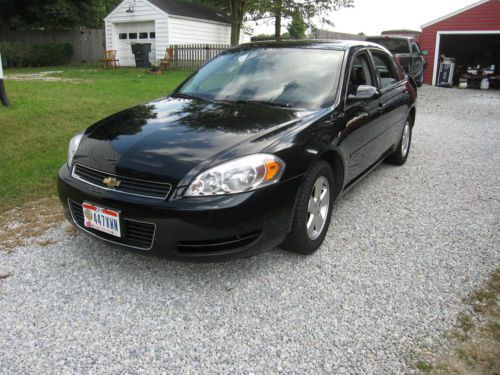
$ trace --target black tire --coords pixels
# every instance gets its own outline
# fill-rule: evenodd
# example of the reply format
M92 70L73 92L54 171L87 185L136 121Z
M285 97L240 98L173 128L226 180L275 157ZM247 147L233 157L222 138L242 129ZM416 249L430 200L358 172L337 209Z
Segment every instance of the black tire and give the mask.
M396 148L393 153L386 158L386 162L399 166L404 164L406 161L410 152L411 146L412 135L413 123L410 115L405 122L400 140ZM405 149L403 146L405 131L406 127L408 127L408 144L405 153Z
M316 251L323 241L328 230L331 219L332 210L334 199L334 187L332 170L329 164L325 161L318 161L306 175L298 193L296 205L292 220L291 231L281 246L288 251L295 253L306 255L311 254ZM308 235L307 222L309 215L308 210L309 200L317 181L325 181L321 177L325 179L328 183L328 205L328 209L323 226L317 238L313 239Z

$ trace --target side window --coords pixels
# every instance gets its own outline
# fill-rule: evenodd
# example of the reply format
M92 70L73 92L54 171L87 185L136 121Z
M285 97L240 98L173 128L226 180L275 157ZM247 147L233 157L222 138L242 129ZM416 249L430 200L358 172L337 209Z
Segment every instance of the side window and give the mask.
M388 56L381 52L376 51L372 51L372 55L375 69L380 79L380 89L384 89L391 86L399 81L398 75L396 74L393 63Z
M360 53L353 58L352 64L350 69L347 95L356 95L357 87L361 85L374 85L374 83L371 75L367 56L363 53Z
M412 45L412 56L414 57L418 57L420 56L420 52L418 47L414 42Z

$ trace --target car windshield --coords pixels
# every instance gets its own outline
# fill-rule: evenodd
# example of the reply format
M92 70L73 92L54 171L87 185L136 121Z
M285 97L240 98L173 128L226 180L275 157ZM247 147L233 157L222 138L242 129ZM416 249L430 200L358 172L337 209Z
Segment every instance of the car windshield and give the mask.
M337 89L344 51L296 48L255 48L227 52L220 55L205 65L178 90L175 94L217 101L242 102L254 102L270 105L299 108L315 109L332 104Z
M389 50L392 54L409 54L410 52L408 40L402 39L377 38L372 38L374 39L369 39L369 41L379 44L383 46Z

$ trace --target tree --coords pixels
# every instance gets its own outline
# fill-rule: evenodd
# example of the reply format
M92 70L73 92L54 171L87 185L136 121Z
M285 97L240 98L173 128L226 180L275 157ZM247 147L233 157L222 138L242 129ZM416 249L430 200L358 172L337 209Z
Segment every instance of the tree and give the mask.
M246 17L261 11L259 0L187 0L193 2L212 6L225 13L228 15L231 21L231 45L237 45L239 42L240 34L244 19Z
M200 4L207 5L211 6L215 8L229 16L231 20L231 45L235 45L239 43L239 37L242 21L243 23L243 16L240 17L246 0L187 0L187 1Z
M292 20L287 27L287 29L291 39L303 39L305 36L305 34L307 27L306 23L303 20L298 14L296 14L292 16Z
M3 30L15 28L26 29L72 29L80 27L84 27L95 28L102 27L103 19L109 12L113 8L121 1L119 0L35 0L0 0L0 23Z
M239 41L241 29L245 12L245 6L248 4L246 0L230 0L230 6L231 30L231 46L239 44Z
M322 22L331 25L331 21L326 17L324 15L344 7L352 7L354 4L354 0L264 0L261 4L261 9L270 12L275 19L275 40L281 40L281 30L282 20L291 18L295 15L300 17L305 23L307 27L313 26L313 19L319 16Z

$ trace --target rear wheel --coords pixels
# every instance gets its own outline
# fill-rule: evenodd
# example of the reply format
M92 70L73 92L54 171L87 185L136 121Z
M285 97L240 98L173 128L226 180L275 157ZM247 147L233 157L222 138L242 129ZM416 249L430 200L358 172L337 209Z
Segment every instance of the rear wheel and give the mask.
M399 143L395 151L386 159L389 163L397 165L403 165L406 161L408 157L410 149L412 136L412 121L411 117L408 117L404 125L402 135Z
M292 221L291 231L283 244L284 249L292 252L302 254L310 254L317 250L323 241L328 229L331 217L334 195L333 174L330 165L324 161L320 161L308 172L298 193L297 202Z

